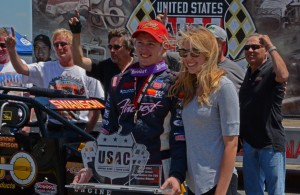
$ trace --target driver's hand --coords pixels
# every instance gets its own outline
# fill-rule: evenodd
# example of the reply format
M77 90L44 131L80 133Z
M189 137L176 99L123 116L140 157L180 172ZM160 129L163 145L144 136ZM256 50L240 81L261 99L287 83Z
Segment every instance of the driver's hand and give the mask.
M167 193L165 194L170 195L180 195L181 193L181 186L180 181L176 178L171 176L171 177L168 178L161 187L162 191L163 190L170 188L170 191Z
M78 172L74 178L73 182L71 183L85 183L89 182L93 175L92 170L93 169L88 168L84 168L82 169Z

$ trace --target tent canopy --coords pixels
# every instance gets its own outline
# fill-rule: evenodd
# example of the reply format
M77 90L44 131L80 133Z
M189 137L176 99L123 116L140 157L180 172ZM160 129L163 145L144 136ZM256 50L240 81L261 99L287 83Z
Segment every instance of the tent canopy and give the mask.
M26 37L15 31L16 41L17 41L16 46L17 53L20 55L32 55L32 45L31 43ZM4 27L10 32L11 34L11 28L9 27Z

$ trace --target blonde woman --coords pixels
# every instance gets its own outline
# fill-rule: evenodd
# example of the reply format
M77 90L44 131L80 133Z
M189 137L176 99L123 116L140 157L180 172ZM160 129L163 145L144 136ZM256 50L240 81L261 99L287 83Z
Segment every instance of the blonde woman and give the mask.
M189 194L215 194L219 195L226 194L236 194L237 188L237 175L234 167L237 148L237 144L239 132L239 106L237 93L233 84L225 75L224 71L217 66L218 56L218 45L216 39L212 33L206 29L200 28L181 33L181 39L179 42L179 53L182 59L183 65L179 74L177 82L172 88L171 95L175 96L179 94L184 96L183 103L182 117L186 135L188 167L187 182L189 189Z

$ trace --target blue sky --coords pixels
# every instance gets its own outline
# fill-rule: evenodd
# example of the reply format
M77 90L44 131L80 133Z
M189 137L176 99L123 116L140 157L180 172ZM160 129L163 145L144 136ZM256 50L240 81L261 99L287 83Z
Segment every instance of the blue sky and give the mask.
M13 26L17 32L18 32L22 35L26 35L30 41L31 39L32 41L32 0L1 0L0 13L0 26L3 27Z

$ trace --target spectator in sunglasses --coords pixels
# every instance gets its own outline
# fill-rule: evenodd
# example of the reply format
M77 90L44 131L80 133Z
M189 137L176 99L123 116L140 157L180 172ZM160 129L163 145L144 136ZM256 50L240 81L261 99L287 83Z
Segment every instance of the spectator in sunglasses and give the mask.
M206 28L211 31L216 38L217 40L219 49L218 66L226 71L226 76L233 82L238 92L243 81L245 74L244 70L235 62L225 57L226 45L227 35L226 31L222 28L216 25L211 25Z
M90 97L95 97L104 98L104 93L99 81L90 77L86 76L84 69L74 65L71 51L72 37L72 32L62 28L54 31L52 37L52 43L58 60L35 63L27 65L21 61L16 51L16 41L14 31L12 31L12 36L7 37L5 43L12 63L17 72L20 74L28 76L27 79L23 78L24 83L28 82L32 83L38 87L48 88L62 90L75 95L84 95ZM82 129L91 132L98 120L100 112L96 109L91 111L76 111L76 113L62 112L61 115ZM49 118L48 121L47 128L51 137L78 137L78 134L71 129L65 128L63 124L53 118Z
M9 35L9 31L5 28L0 28L0 72L1 74L0 85L11 86L21 86L22 82L22 75L20 75L17 73L12 65L10 57L8 53L7 44L6 46L5 40ZM13 78L20 78L18 79L11 79ZM26 62L22 60L22 62L24 62L25 63ZM15 75L17 74L18 76Z
M133 43L130 35L128 31L124 28L119 28L111 30L108 35L108 47L111 57L105 60L101 61L95 61L88 57L84 57L81 45L81 38L80 34L81 30L81 24L79 19L79 12L76 11L76 16L70 19L69 22L70 28L73 34L72 48L73 54L73 59L75 64L85 69L88 76L90 76L100 81L103 85L105 94L107 94L112 77L119 73L123 72L133 63L137 61L137 58L133 55L134 49Z
M249 66L239 92L241 125L240 126L241 137L243 140L243 148L244 152L243 161L243 169L244 185L246 194L264 194L264 185L265 183L268 194L276 194L281 195L285 194L285 133L282 124L282 120L283 116L281 111L282 101L284 97L285 83L288 79L289 74L285 63L278 51L271 41L268 35L256 34L252 35L248 38L244 47L244 54Z
M17 73L12 64L11 61L10 57L8 53L7 46L5 42L5 40L9 35L9 31L5 28L0 28L0 85L3 86L24 86L22 83L22 79L23 75ZM23 127L22 130L25 134L30 132L30 128L28 127ZM13 95L23 95L25 94L14 92L10 92L10 94L13 93ZM11 128L12 133L14 131L19 129L15 129ZM23 64L24 63L26 62L22 60Z
M171 96L176 96L176 94L182 94L183 98L182 120L184 125L187 149L187 161L188 169L186 181L189 195L198 194L237 194L237 172L234 166L237 148L239 129L239 109L238 96L235 85L225 76L225 71L218 67L219 55L218 57L219 46L215 37L208 29L201 27L199 28L192 28L186 32L181 32L181 38L178 42L179 46L179 53L182 58L183 65L178 77L177 81L171 88L169 92Z

